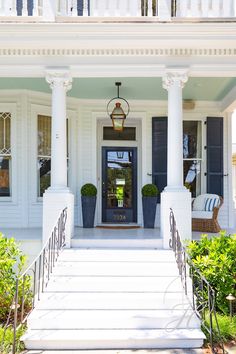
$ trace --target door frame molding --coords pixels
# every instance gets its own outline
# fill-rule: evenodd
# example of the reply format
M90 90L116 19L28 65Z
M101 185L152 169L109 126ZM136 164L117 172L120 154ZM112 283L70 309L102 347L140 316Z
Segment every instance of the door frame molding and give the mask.
M92 136L96 139L97 143L97 147L95 153L94 159L96 160L96 164L94 167L96 168L97 184L98 192L97 197L96 220L97 225L102 223L102 190L101 186L102 174L102 156L101 158L102 147L137 147L137 154L138 158L137 163L137 224L142 225L143 220L142 215L142 211L141 188L143 183L147 183L146 181L147 177L146 158L146 112L134 112L130 113L129 118L126 122L126 127L136 127L136 141L115 141L103 140L103 126L111 126L111 122L108 118L104 118L107 114L99 112L101 113L93 113L93 117L96 121L96 129L93 130L97 134Z

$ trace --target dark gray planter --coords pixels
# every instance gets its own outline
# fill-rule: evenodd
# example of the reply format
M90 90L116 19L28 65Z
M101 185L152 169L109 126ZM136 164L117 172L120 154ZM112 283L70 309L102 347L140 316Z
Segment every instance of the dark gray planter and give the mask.
M157 197L142 197L143 212L144 228L154 228L155 219L156 213Z
M86 228L93 228L94 226L94 222L96 203L96 196L91 197L87 196L81 196L82 205L82 209L83 227Z

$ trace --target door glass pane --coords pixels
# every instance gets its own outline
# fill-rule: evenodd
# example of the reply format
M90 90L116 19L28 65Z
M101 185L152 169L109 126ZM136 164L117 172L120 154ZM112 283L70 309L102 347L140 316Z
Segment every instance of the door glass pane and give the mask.
M132 208L132 151L108 151L107 154L107 208Z
M195 197L201 194L201 163L200 161L192 160L185 160L184 163L184 183L185 187L189 189L192 194L192 197Z
M0 196L3 197L9 197L10 195L10 158L8 157L0 157Z
M201 158L202 145L201 142L202 137L201 130L201 122L199 121L184 121L183 124L183 156L185 159L188 158Z

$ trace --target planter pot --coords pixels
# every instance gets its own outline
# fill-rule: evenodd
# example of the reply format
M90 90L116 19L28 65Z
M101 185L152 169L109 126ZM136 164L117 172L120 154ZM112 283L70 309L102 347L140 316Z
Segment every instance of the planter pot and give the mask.
M154 228L156 212L157 198L158 197L142 197L143 212L144 228Z
M83 227L86 228L93 228L94 226L94 222L96 203L96 196L92 197L81 196L82 205L82 209Z

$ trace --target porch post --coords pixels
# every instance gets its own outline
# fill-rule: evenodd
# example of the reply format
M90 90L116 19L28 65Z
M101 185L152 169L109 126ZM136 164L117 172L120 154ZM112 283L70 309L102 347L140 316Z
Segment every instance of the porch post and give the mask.
M68 70L64 69L47 70L46 81L49 83L52 90L52 117L51 140L51 185L45 192L43 196L43 243L47 240L51 233L54 226L55 226L61 212L67 206L66 238L66 247L70 247L70 241L73 233L74 215L74 197L67 185L67 152L66 107L66 92L71 89L72 81Z
M172 208L174 212L179 232L182 240L191 239L191 193L183 186L183 133L182 90L188 78L186 69L169 69L163 78L163 86L168 92L168 121L167 172L167 185L161 195L161 232L164 242L164 249L169 247L170 230L169 221L170 208Z

